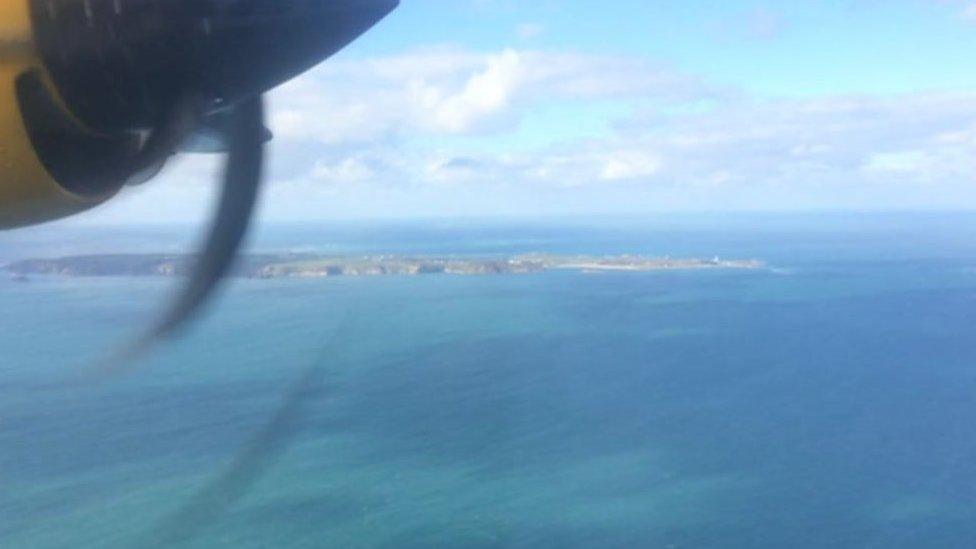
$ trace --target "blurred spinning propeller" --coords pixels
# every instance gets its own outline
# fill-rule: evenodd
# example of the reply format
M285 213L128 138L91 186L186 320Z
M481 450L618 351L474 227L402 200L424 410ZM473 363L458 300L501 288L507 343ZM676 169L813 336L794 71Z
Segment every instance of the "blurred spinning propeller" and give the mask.
M104 200L126 185L144 182L160 171L171 156L181 151L226 153L221 195L214 222L186 285L160 319L122 355L129 358L178 331L204 305L230 267L247 232L261 186L264 144L271 136L264 123L263 94L335 54L397 7L398 0L30 0L34 43L43 62L43 70L28 70L17 80L18 96L31 140L47 170L73 195ZM24 43L13 41L6 48L16 51Z

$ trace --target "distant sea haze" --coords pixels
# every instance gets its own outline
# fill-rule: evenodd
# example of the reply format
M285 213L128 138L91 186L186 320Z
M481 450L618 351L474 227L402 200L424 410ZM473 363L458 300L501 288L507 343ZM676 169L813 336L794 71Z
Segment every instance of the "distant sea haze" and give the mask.
M976 536L976 437L971 436L976 356L972 299L976 292L976 218L952 215L681 217L622 223L549 225L536 223L352 225L266 228L254 237L251 255L301 253L339 257L513 258L533 253L570 257L760 258L769 266L756 269L673 269L588 275L581 269L548 269L517 276L406 276L232 279L204 319L129 375L95 384L77 384L80 369L142 328L180 282L166 277L31 276L27 284L0 275L0 545L20 548L133 547L174 540L187 547L580 547L968 547ZM85 255L187 253L193 240L172 229L86 229L60 233L47 228L0 235L0 262Z

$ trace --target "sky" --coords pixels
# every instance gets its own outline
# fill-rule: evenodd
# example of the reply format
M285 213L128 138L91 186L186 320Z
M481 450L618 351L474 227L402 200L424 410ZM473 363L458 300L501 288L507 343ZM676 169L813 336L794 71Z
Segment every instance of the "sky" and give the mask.
M403 0L400 8L348 49L270 95L271 159L260 215L269 222L420 218L651 215L659 212L973 209L976 205L976 0L825 0L781 1L689 0ZM127 190L109 204L73 219L72 223L201 222L210 214L221 157L185 154L150 184Z

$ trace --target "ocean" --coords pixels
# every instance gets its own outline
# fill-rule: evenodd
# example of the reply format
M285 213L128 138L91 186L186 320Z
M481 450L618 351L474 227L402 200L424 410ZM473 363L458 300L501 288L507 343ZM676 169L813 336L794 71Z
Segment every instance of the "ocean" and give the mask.
M662 255L765 260L764 270L613 273L550 272L530 275L234 280L191 331L125 375L94 381L82 375L88 365L147 325L179 282L171 279L34 277L27 283L0 278L0 546L13 548L252 547L422 548L727 547L969 547L976 538L976 214L833 214L675 215L623 220L449 221L268 226L254 236L251 250L503 256L528 252ZM0 261L88 253L181 251L193 242L194 233L182 228L57 226L0 233Z

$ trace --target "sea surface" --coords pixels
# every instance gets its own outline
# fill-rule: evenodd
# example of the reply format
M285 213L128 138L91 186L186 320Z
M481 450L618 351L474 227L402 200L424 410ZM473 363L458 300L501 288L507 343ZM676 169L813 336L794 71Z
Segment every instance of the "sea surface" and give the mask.
M23 283L0 277L0 548L228 547L434 548L971 547L976 537L976 214L850 214L673 216L618 220L483 221L263 227L251 242L254 251L503 255L532 252L757 258L769 263L767 270L583 274L572 272L472 277L450 276L233 281L190 333L124 374L93 378L88 367L148 324L179 282L171 279L37 277ZM194 232L170 227L84 227L66 225L0 233L0 261L85 253L181 251L193 242Z

